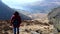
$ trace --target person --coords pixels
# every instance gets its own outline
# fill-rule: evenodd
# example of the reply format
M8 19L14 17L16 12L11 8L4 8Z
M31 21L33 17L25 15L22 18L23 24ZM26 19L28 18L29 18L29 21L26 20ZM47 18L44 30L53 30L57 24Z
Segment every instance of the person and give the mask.
M17 11L12 15L11 20L11 25L13 25L14 34L16 34L17 31L17 34L19 34L19 29L21 22L21 18L18 12Z

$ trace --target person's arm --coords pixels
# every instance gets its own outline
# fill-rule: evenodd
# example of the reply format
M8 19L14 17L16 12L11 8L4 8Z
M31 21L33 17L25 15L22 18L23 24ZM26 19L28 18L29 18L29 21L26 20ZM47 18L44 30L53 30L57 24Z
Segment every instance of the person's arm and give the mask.
M11 19L10 23L12 27L12 21L13 23L14 16L12 16Z
M21 22L21 17L19 16L18 20L19 18L19 27L20 25L22 21Z
M21 17L19 17L19 21L21 24Z

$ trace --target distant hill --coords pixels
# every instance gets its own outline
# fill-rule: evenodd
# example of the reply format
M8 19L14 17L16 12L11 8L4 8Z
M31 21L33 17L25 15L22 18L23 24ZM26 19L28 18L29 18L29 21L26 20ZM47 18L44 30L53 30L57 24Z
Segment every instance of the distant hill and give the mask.
M42 19L47 17L47 14L43 13L37 13L29 15L33 18L31 19Z
M9 19L13 13L14 10L13 10L6 5L0 1L0 20L2 20Z
M2 2L0 0L0 20L6 20L10 19L15 10L12 9L6 5ZM30 21L31 18L21 13L20 13L22 20L28 20L29 19Z
M27 20L36 19L40 19L45 18L46 14L42 13L39 13L31 14L27 11L18 9L14 9L9 7L0 1L0 20L7 20L11 18L12 14L16 11L18 11L19 12L22 19L23 20Z
M33 14L28 12L28 11L18 9L14 9L21 13L25 15L26 16L31 17L26 19L28 19L32 18L34 20L38 20L36 19L41 20L39 19L43 20L47 19L47 13L33 13ZM25 16L24 18L26 18ZM22 16L22 15L21 14L21 16Z
M48 24L48 19L47 14L43 13L37 13L29 15L33 20L37 20L41 22L47 22Z
M18 9L13 8L13 10L19 11L18 12L23 14L26 15L30 15L31 13L29 11Z
M22 19L23 20L31 20L32 18L28 15L32 15L27 11L19 9L13 9L19 12Z

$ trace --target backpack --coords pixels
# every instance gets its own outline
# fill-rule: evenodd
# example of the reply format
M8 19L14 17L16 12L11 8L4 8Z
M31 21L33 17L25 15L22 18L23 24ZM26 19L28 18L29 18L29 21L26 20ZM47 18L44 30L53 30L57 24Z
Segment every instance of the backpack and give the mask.
M13 24L15 26L17 26L19 24L18 19L14 19Z

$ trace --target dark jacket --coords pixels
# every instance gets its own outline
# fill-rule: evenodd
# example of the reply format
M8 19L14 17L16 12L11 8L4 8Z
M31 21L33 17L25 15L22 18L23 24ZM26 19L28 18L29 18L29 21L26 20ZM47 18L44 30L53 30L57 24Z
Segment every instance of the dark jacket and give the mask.
M14 27L20 27L21 21L21 17L18 15L12 15L11 19L11 23L13 26ZM18 20L17 25L14 24L14 21L15 19Z

